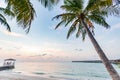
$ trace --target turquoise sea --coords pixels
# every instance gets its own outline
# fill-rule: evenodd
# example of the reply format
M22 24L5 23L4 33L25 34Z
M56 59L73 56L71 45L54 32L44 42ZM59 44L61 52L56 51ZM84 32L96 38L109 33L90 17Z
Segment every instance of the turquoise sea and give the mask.
M51 78L55 78L57 80L57 79L66 80L111 80L111 79L103 64L101 63L82 63L78 62L80 63L66 62L17 62L15 66L15 69L11 70L4 71L0 72L0 73L4 72L5 73L10 73L19 74L28 75L37 76ZM119 69L117 65L114 65L115 69L119 72L120 75L120 67Z

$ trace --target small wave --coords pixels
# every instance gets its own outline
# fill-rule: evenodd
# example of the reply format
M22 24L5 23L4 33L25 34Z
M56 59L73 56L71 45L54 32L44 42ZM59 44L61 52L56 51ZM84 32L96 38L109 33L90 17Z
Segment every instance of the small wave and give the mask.
M33 72L33 74L41 75L45 75L45 73L41 72Z
M19 73L19 74L23 72L13 72L15 73Z
M56 74L63 75L75 76L78 76L79 74L74 73L62 72L55 72Z
M91 76L95 77L104 78L109 78L107 76L99 75L95 75L95 74Z
M64 75L70 75L75 76L77 74L69 73L61 73Z

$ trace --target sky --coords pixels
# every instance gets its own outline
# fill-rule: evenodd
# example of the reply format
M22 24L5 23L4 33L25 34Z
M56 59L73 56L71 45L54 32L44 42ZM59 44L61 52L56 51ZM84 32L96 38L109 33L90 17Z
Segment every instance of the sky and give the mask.
M38 2L34 0L32 2L34 7L36 11L36 15L34 20L32 23L30 32L27 35L25 32L16 22L15 19L11 19L11 18L7 16L7 20L11 27L12 32L11 33L7 31L4 25L0 25L0 60L2 60L8 58L14 58L20 61L64 61L83 60L90 60L99 59L99 58L92 44L87 35L85 41L82 41L81 37L80 37L76 39L75 34L74 34L68 39L66 39L67 31L68 31L68 27L66 27L66 28L62 26L56 30L54 29L58 22L59 21L54 20L54 22L52 19L54 16L63 12L59 7L61 3L60 3L51 10L49 10L45 8ZM95 26L95 36L94 36L109 59L120 59L120 17L116 16L117 17L111 16L106 19L109 24L110 24L111 28L109 29L105 29L104 27L94 24ZM0 0L0 5L1 7L5 7L5 3L2 1L4 0Z

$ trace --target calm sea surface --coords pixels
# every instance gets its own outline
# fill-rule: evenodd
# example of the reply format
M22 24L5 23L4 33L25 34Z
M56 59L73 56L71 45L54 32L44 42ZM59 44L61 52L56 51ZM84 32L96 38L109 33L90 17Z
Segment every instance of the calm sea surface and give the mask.
M38 76L52 78L64 80L110 80L110 76L109 75L104 67L104 65L100 63L80 63L64 62L48 62L50 63L46 62L17 62L16 65L15 69L6 71L2 71L5 73L5 72L9 73L8 72L16 74L30 75L34 76ZM119 69L117 65L114 65L115 69L119 72L120 75L120 67Z

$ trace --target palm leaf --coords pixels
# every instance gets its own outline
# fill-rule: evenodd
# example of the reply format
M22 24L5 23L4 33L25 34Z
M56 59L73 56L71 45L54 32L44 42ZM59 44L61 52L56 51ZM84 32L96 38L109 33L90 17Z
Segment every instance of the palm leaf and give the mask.
M62 13L64 14L60 14L52 18L53 21L55 19L66 18L64 17L68 18L74 16L75 18L75 14L73 13Z
M81 31L82 35L82 39L84 42L86 35L86 30L83 28Z
M105 28L109 28L110 26L105 20L105 18L99 15L94 15L96 14L92 15L89 15L88 18L93 22L100 25L104 26Z
M101 9L103 7L107 7L112 5L113 3L113 1L111 0L89 0L88 3L88 4L85 9L84 12L87 13L89 12L87 11L92 11Z
M35 15L35 11L33 7L31 2L28 0L5 0L7 3L7 7L13 11L14 13L15 11L16 18L19 25L21 25L25 30L26 28L28 33L31 25L32 20L33 21Z
M13 17L15 16L13 12L10 10L9 9L0 7L0 12L1 12L6 15Z
M0 16L0 20L1 24L5 25L7 29L7 30L11 32L11 31L10 27L5 18L1 15Z
M0 13L0 18L5 21L6 21L6 18L1 14Z
M37 0L40 1L43 6L48 8L51 9L54 5L59 4L57 3L61 0Z
M79 20L77 20L79 19L75 20L69 29L67 36L67 40L69 38L72 33L76 30L76 26L77 26Z
M67 24L69 24L74 21L75 17L76 16L71 16L71 18L70 16L66 22L65 27L69 25Z
M79 23L78 29L76 34L76 38L78 38L79 37L81 33L81 29L84 27Z
M99 9L91 11L91 14L95 15L99 15L104 17L108 17L108 11L106 9L105 11L106 7L104 7L104 9L98 10ZM88 13L88 15L89 15L89 14Z
M109 6L111 7L106 7L101 10L102 11L106 11L108 15L120 15L120 7L118 6Z
M81 11L83 7L83 0L65 0L64 3L66 5L62 5L61 8L67 11L72 12L81 12Z
M83 4L84 0L64 0L64 5L75 6L73 7L77 6L80 10L81 9L83 8Z
M56 29L65 22L63 21L62 21L58 23L55 28Z

